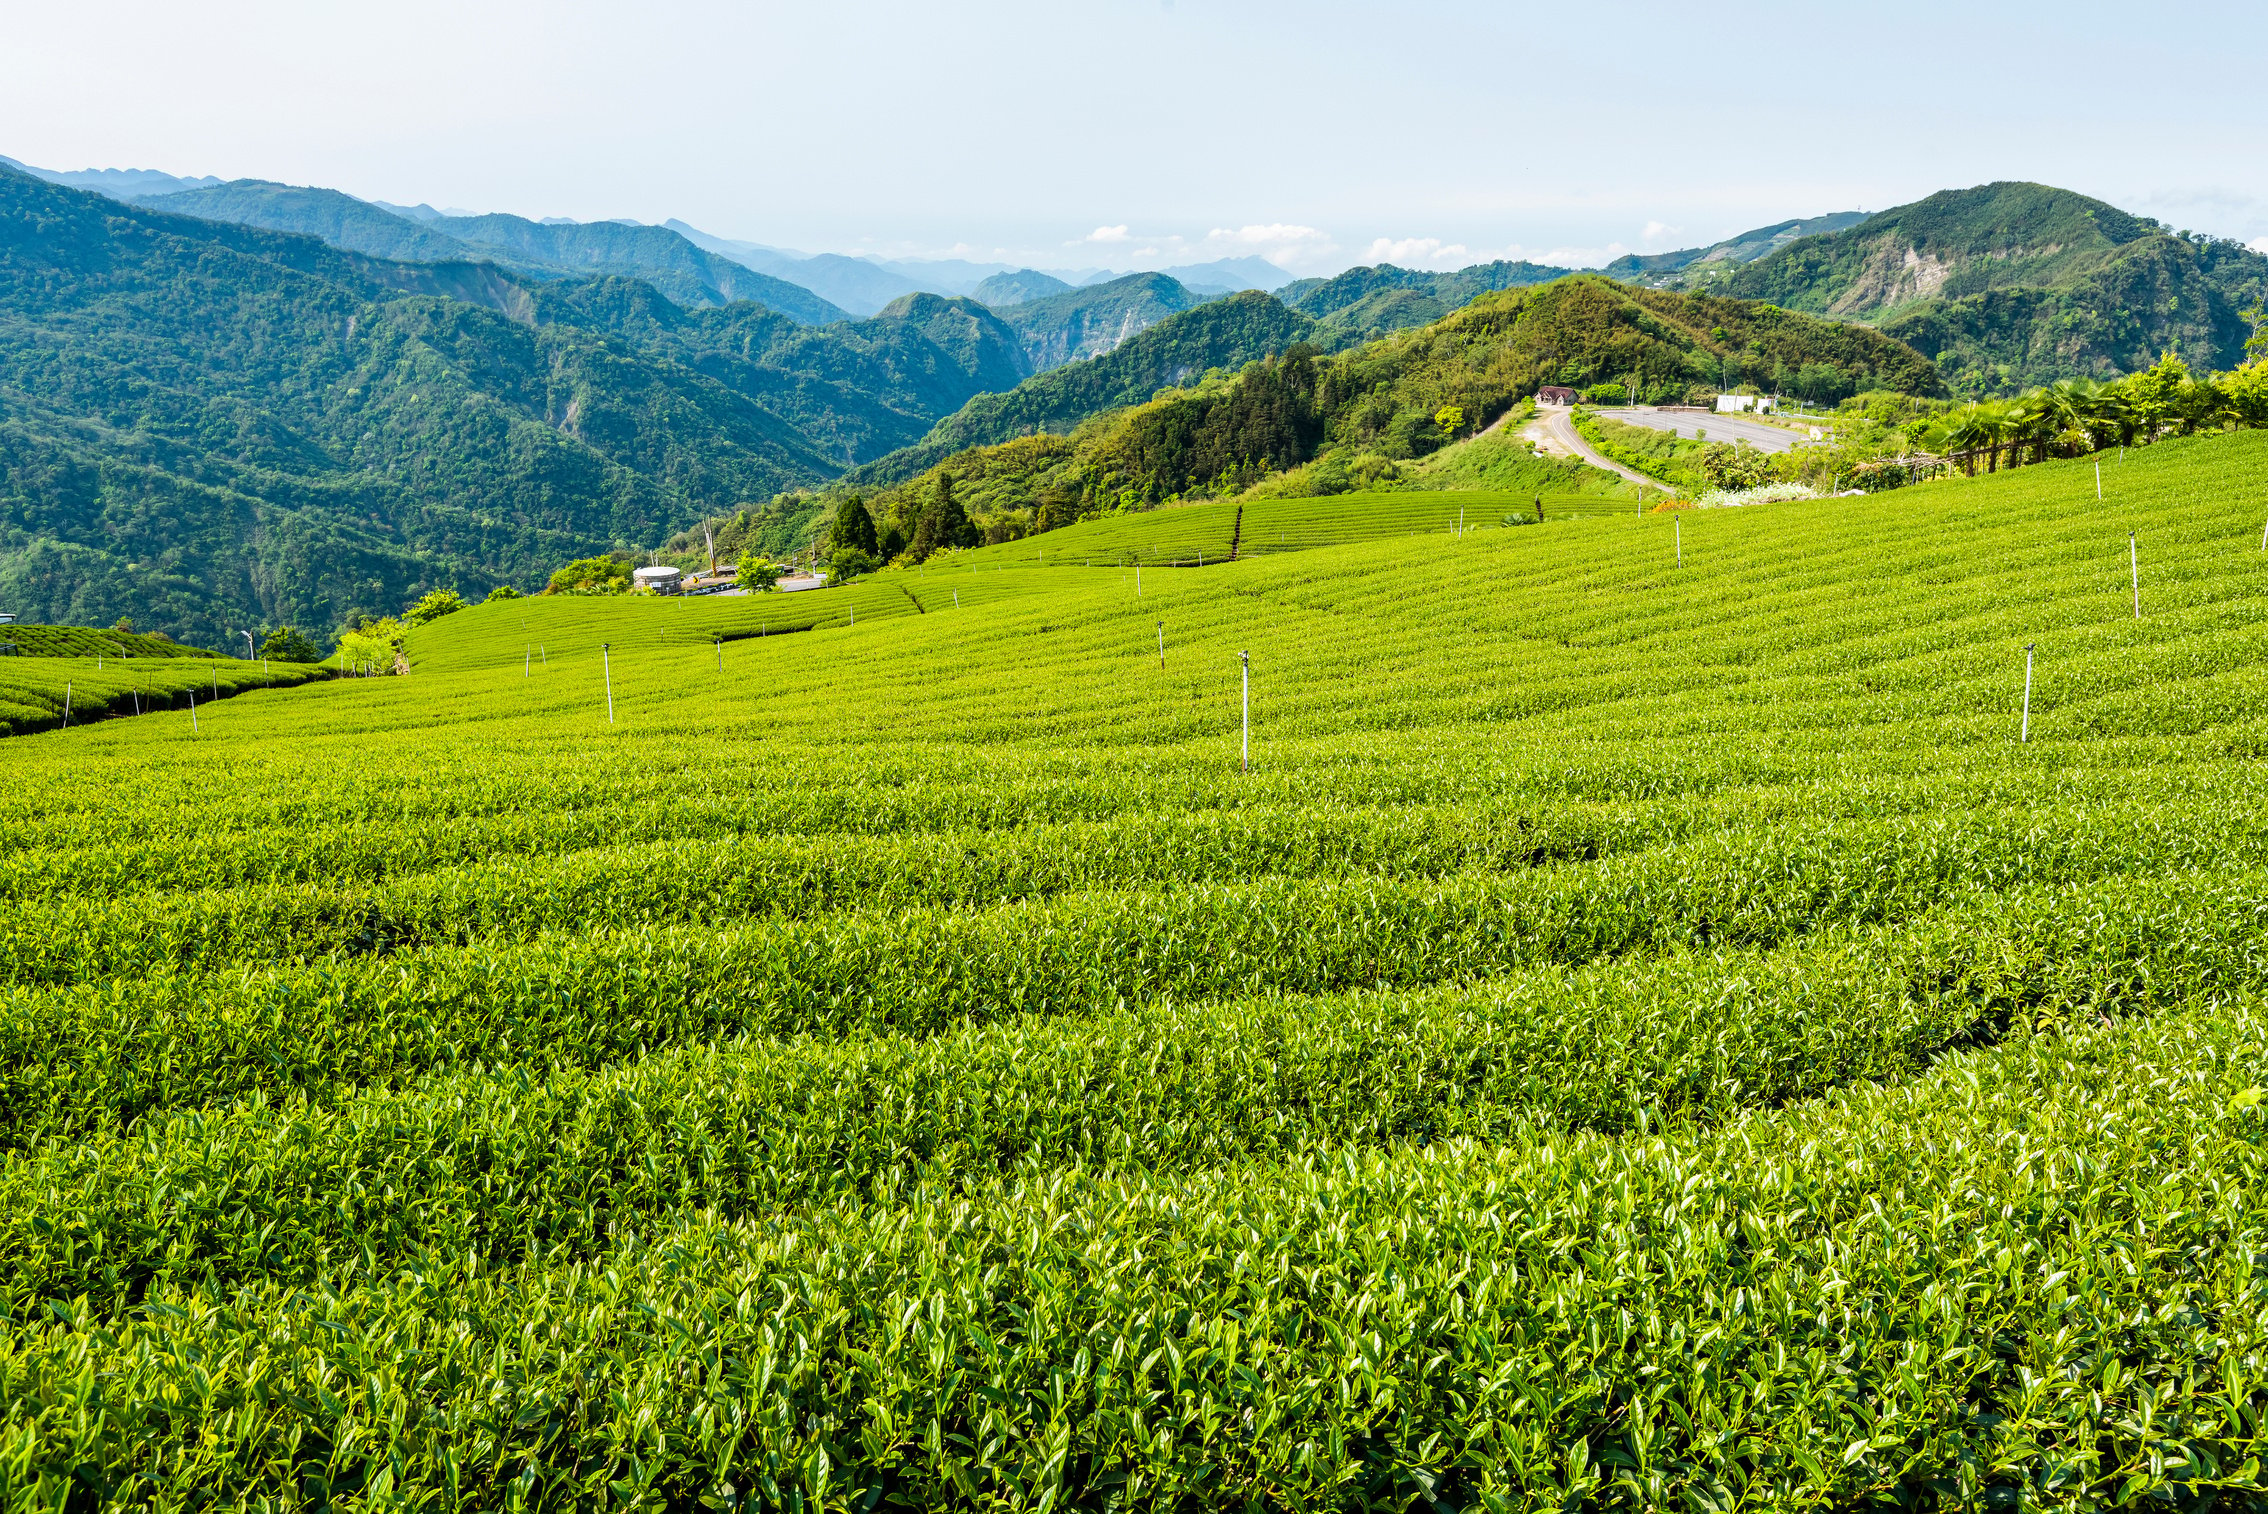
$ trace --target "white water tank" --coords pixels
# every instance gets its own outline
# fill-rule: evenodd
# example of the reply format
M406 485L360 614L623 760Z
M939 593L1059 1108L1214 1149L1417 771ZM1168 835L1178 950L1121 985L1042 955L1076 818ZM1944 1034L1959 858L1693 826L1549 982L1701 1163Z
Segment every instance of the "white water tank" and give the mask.
M680 590L682 576L681 570L673 566L647 566L635 569L632 575L634 587L659 594L677 594Z

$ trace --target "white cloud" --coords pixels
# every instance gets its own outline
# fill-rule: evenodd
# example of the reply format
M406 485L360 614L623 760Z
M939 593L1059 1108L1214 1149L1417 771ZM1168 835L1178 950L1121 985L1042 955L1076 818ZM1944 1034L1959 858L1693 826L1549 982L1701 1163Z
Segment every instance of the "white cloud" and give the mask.
M2246 244L2249 250L2261 253L2268 254L2268 235L2263 235L2253 239Z
M1645 225L1641 238L1642 243L1654 243L1669 238L1677 232L1677 227L1655 220L1649 220Z
M1122 243L1129 240L1130 230L1129 225L1098 227L1081 240L1088 243Z
M1337 250L1337 244L1327 232L1313 227L1286 223L1251 224L1238 228L1213 228L1207 233L1199 250L1211 256L1257 255L1283 269L1324 257Z
M1462 267L1479 260L1462 243L1444 243L1440 238L1419 237L1399 239L1379 238L1373 241L1363 259L1368 264L1389 263L1410 268L1443 270Z

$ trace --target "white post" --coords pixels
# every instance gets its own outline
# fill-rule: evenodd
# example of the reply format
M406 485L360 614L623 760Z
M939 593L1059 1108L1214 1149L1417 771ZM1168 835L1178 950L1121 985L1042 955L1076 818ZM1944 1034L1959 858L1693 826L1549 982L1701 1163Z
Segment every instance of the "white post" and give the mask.
M2132 575L2134 618L2140 619L2139 595L2138 552L2134 532L2130 530L2130 570Z
M614 705L611 692L610 644L602 644L602 661L604 672L609 723L615 723Z
M1158 624L1158 643L1160 667L1162 672L1165 666L1165 647L1163 635L1163 623L1161 620Z
M2028 744L2028 731L2029 701L2032 688L2032 677L2034 644L2027 644L2026 649L2027 657L2020 742Z
M71 709L72 689L71 681L67 680L66 687L66 701L63 713L63 726L67 729Z
M1137 597L1141 597L1140 567L1137 563L1135 577L1137 589ZM2268 527L2264 527L2263 541L2264 545L2264 550L2268 550Z
M548 666L547 650L543 644L538 644L538 659Z
M188 691L189 711L192 716L193 734L197 734L198 728L194 699L193 689Z
M1673 524L1676 540L1676 559L1678 567L1682 568L1682 525L1681 518L1673 516Z
M1242 771L1249 773L1249 652L1239 652L1242 668L1243 710L1243 736Z
M523 672L524 679L532 675L533 650L524 647Z
M716 640L717 670L720 675L722 670L721 655L722 640L720 635Z
M953 592L953 598L956 609L958 609L958 593L956 588Z
M855 627L855 602L851 602L849 609L849 625Z
M2098 501L2103 498L2099 456L2097 457L2094 464Z

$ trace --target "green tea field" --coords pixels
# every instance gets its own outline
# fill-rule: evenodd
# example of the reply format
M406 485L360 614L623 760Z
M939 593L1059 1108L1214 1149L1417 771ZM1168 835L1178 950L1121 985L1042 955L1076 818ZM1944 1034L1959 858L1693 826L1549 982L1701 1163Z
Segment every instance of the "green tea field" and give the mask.
M2260 1508L2268 1392L2268 432L2167 440L2103 468L2064 462L1875 495L1682 514L1450 520L1454 496L1346 496L1124 516L812 592L731 599L531 598L475 606L409 633L409 676L336 680L0 741L0 1508L1646 1510Z

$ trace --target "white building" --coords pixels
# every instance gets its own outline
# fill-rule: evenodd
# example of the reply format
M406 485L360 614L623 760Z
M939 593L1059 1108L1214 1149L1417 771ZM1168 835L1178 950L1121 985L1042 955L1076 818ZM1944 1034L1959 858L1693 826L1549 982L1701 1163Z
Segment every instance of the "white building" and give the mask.
M1772 397L1721 393L1716 397L1715 410L1719 413L1739 413L1743 412L1768 413L1775 409Z
M647 566L635 569L632 575L634 588L658 594L673 595L679 593L682 577L681 570L673 566Z

